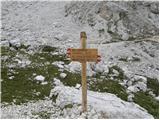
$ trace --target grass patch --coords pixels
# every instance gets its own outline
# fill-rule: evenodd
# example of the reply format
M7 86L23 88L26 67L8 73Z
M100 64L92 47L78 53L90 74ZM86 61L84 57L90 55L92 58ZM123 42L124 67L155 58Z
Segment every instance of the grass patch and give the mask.
M121 36L115 32L113 32L110 30L106 31L111 35L112 39L112 42L116 42L122 40Z
M73 87L77 85L75 84L81 84L81 75L77 73L71 73L67 71L63 71L68 75L63 79L61 81L62 83L67 86L73 86Z
M51 88L52 90L53 88L52 83L54 77L58 77L60 73L58 70L58 68L51 64L52 62L57 61L61 61L66 60L65 62L69 62L66 59L64 55L51 55L50 52L54 52L55 48L49 47L43 47L43 50L37 52L32 55L28 54L26 49L29 47L25 47L21 46L18 50L13 51L8 47L1 47L1 53L2 57L5 56L9 57L5 60L2 59L1 70L2 80L2 102L6 102L9 103L14 102L15 104L19 104L27 102L30 100L35 100L44 99L44 98L49 96ZM18 66L18 62L17 62L13 61L20 56L19 55L24 56L22 57L28 59L32 62L30 64L24 67L22 67ZM43 75L48 83L48 84L43 85L35 80L34 80L36 75L37 75ZM9 68L8 65L12 65L15 62L15 67ZM56 95L53 99L53 100L56 99ZM13 77L14 78L10 79L9 78L13 76ZM72 77L74 76L70 75L68 75ZM37 74L33 75L33 73ZM18 55L18 56L15 55L19 54Z
M64 106L65 110L67 108L72 108L74 106L72 104L68 104Z
M44 119L50 119L52 113L48 113L47 111L43 111L36 113L31 113L34 115L38 115L39 118Z
M49 96L51 88L52 90L53 88L53 78L59 78L64 85L69 86L76 86L76 84L81 84L81 74L71 73L65 70L66 71L62 71L68 75L63 79L61 79L59 75L60 73L57 67L51 64L52 62L57 61L64 61L67 65L70 61L67 60L65 55L52 55L52 52L56 52L56 48L52 47L44 46L39 50L41 51L36 52L33 54L28 54L27 51L28 47L24 47L22 46L17 50L12 50L8 47L1 47L1 54L2 58L6 57L7 55L7 59L2 59L1 70L2 80L2 95L1 97L2 103L5 102L10 103L14 102L15 104L19 104L27 102L31 100L35 101ZM116 66L112 66L109 70L108 74L104 80L98 80L94 81L90 80L94 83L89 85L89 89L93 91L106 92L111 93L116 95L120 98L126 101L127 101L127 94L125 88L118 83L119 79L120 81L126 79L124 72L120 67ZM134 101L138 104L144 108L148 110L148 112L154 116L155 118L159 118L158 109L159 111L158 104L159 106L158 101L146 93L140 92L139 92L135 94L135 96ZM159 91L158 80L156 79L147 78L147 87L151 89L156 96L160 95L159 94ZM31 63L25 67L21 67L16 64L18 64L19 63L14 60L20 57L19 55L21 55L25 58L31 61ZM48 84L43 85L35 80L34 80L36 75L37 75L43 75L48 83ZM42 118L50 118L50 114L42 111L42 112L37 114ZM117 76L113 76L115 80L115 81L108 79L114 74L113 70L117 70L119 74ZM97 79L100 79L101 74L97 73L96 76ZM52 99L55 103L57 97L58 96L53 96ZM11 68L7 66L13 64L17 65ZM68 105L64 107L72 107L72 105ZM8 79L13 76L14 76L12 79ZM35 75L33 75L33 73L37 74ZM18 53L18 57L16 56Z
M39 47L42 48L42 52L53 52L57 50L57 48L49 46L43 46L45 45Z
M99 81L100 80L94 81L94 83L89 86L89 89L93 91L105 92L112 93L116 95L122 99L126 101L127 101L127 94L125 88L118 83L118 81L109 80L103 79L105 80Z
M119 72L120 73L116 76L114 76L114 79L122 81L122 80L126 79L126 77L123 70L119 67L115 65L115 66L110 67L109 70L109 74L108 72L109 76L107 77L109 77L114 74L113 70L115 69L115 70Z
M119 14L120 20L126 17L127 17L127 13L123 12L120 12Z
M9 47L7 47L1 46L1 56L4 56L10 54L8 53L9 51Z
M47 96L49 96L50 91L52 88L51 84L43 85L42 86L39 82L37 85L36 81L33 80L32 73L35 72L34 69L28 68L15 68L14 71L19 74L13 74L14 78L11 80L8 79L7 74L7 69L3 69L2 72L2 80L3 78L2 85L2 102L7 102L9 103L14 101L15 100L14 104L20 104L26 102L30 100L35 100L42 99ZM38 93L40 94L37 94Z
M132 57L132 61L135 62L139 62L140 60L140 58L138 57Z
M127 57L125 58L119 58L119 60L124 62L128 62Z
M69 61L67 60L65 55L53 55L49 53L36 53L32 56L30 56L30 59L33 60L31 61L36 63L43 62L47 62L47 61L51 63L55 61L62 61L67 64L71 61Z
M151 89L156 96L159 96L159 83L158 79L155 79L147 77L147 88Z
M120 67L116 66L113 66L109 68L109 72L105 79L101 80L103 79L100 79L101 74L96 74L95 78L99 80L93 81L91 78L91 82L94 82L91 84L89 84L89 89L93 91L106 92L111 93L116 95L122 99L126 101L127 101L127 98L128 94L126 92L125 88L119 84L119 81L121 81L127 78L126 77L124 74L124 72ZM119 71L117 72L120 73L116 76L112 76L114 74L113 70ZM115 80L110 80L111 75L113 78Z
M148 112L154 116L154 118L158 119L159 117L159 102L156 100L151 96L146 93L142 92L137 92L136 94L135 92L135 96L134 99L133 99L135 103L139 104L141 107L145 108Z
M128 40L126 41L133 41L137 38L132 37L134 36L129 36ZM136 44L136 41L135 42Z
M31 46L30 45L26 45L22 44L17 48L22 49L27 49Z

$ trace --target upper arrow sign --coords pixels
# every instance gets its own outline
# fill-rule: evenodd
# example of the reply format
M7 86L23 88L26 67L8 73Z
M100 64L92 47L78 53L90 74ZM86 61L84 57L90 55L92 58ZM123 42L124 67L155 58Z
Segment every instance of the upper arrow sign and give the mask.
M80 61L96 62L97 60L98 50L96 49L71 49L71 53L70 57L72 61L79 61L82 62Z

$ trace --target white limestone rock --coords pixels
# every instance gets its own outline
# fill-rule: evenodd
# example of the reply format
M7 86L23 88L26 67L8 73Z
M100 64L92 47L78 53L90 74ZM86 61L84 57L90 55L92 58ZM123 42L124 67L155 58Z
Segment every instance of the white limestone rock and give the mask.
M64 69L64 62L62 61L55 61L57 62L53 62L52 65L54 65L61 69Z
M156 99L157 100L159 101L159 96L155 97Z
M104 70L102 74L105 75L106 75L110 72L109 71L108 65L104 64L103 66Z
M77 62L73 62L73 60L68 66L69 71L75 73L82 71L81 70L81 63Z
M9 79L13 79L14 77L15 76L10 76Z
M140 81L145 83L146 85L147 81L147 78L143 76L135 75L134 77L135 81Z
M134 94L130 94L128 97L128 101L131 102L133 102Z
M107 65L103 65L105 64L103 62L99 62L99 63L95 65L95 71L99 73L104 73L102 72L108 73L109 71Z
M128 86L132 86L132 81L131 80L127 80L126 85Z
M68 75L65 73L60 73L60 77L63 79Z
M108 93L100 93L91 91L87 91L88 95L88 106L90 106L95 110L97 114L96 115L99 113L101 114L100 118L110 118L110 119L114 118L114 119L118 118L124 119L131 118L129 119L136 118L148 118L152 119L154 117L148 113L145 109L134 103L127 102L122 100L116 96L112 94ZM71 104L81 104L81 90L78 90L73 87L62 86L58 86L54 88L56 95L58 95L56 100L56 104L62 108L66 105ZM92 109L88 109L88 112L90 113L84 113L79 117L86 117L86 114L92 114ZM102 116L102 112L103 114L105 116ZM90 117L92 116L90 115L89 115Z
M55 78L52 80L54 80L54 84L57 86L63 85L62 84L59 79Z
M143 82L137 82L135 86L140 90L143 90L141 91L146 92L147 88L147 85Z
M18 47L20 47L21 43L20 45L20 39L16 38L14 39L9 41L11 45Z
M119 74L119 72L117 70L113 69L114 76L118 76Z
M156 95L152 92L154 91L150 91L148 92L151 96L155 97Z
M139 91L139 89L135 86L130 86L126 89L130 92L131 92L135 93Z
M46 81L41 83L43 85L45 85L49 83Z
M56 66L60 67L59 68L63 69L64 67L64 66L60 64Z
M39 75L35 77L35 80L42 82L45 80L45 77L41 75Z
M58 33L60 34L57 34L53 37L57 40L60 41L64 41L68 39L68 36L63 33Z
M80 84L76 84L75 88L78 89L82 86Z

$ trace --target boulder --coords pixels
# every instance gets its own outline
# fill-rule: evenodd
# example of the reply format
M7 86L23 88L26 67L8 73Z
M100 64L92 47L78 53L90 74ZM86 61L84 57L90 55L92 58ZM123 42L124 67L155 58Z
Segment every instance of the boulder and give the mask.
M143 82L137 82L135 86L136 87L140 90L144 92L146 92L147 88L147 85Z
M81 70L81 63L77 62L73 62L73 60L68 66L69 71L75 73L82 71Z
M80 84L76 84L75 88L78 89L82 86Z
M65 73L60 73L60 77L63 79L68 75Z
M102 62L101 62L95 65L95 71L99 73L108 74L109 70L107 65Z
M135 93L139 91L139 89L135 86L130 86L127 88L128 92L132 92Z
M35 77L35 80L42 82L45 80L45 77L41 75L39 75Z
M147 81L147 78L143 76L135 75L134 76L134 80L136 81L140 81L145 83L146 85Z
M49 83L46 81L41 83L43 85L45 85Z
M57 62L53 62L52 65L54 65L61 69L64 69L64 62L62 61L55 61Z
M104 65L104 72L101 74L106 75L109 73L109 69L107 65Z
M54 38L59 41L64 41L68 39L68 36L62 33L58 33L60 34L56 34Z
M127 102L122 100L115 95L114 94L106 93L100 93L87 90L88 100L88 113L86 114L91 114L92 112L97 115L99 114L101 115L97 118L122 119L142 119L146 118L153 119L153 116L148 113L145 109L134 103ZM73 87L63 86L63 85L61 86L56 86L53 90L55 94L56 96L57 94L56 105L57 105L61 107L63 109L65 105L72 104L81 104L81 90L78 90ZM85 114L81 116L85 117ZM74 108L75 107L71 108L74 109ZM90 108L91 107L93 108ZM95 110L92 110L93 109Z
M131 102L133 102L134 94L130 94L128 97L128 101Z

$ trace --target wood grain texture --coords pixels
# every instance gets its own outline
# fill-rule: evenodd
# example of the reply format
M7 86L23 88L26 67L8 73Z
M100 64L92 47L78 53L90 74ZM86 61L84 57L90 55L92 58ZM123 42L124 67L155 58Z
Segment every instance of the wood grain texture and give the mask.
M82 78L82 106L83 112L86 112L87 110L87 88L86 73L86 61L85 61L81 63L82 65L82 70L81 74ZM82 49L86 49L86 38L87 40L86 33L85 32L81 32L81 36L80 34L81 40L81 45Z

